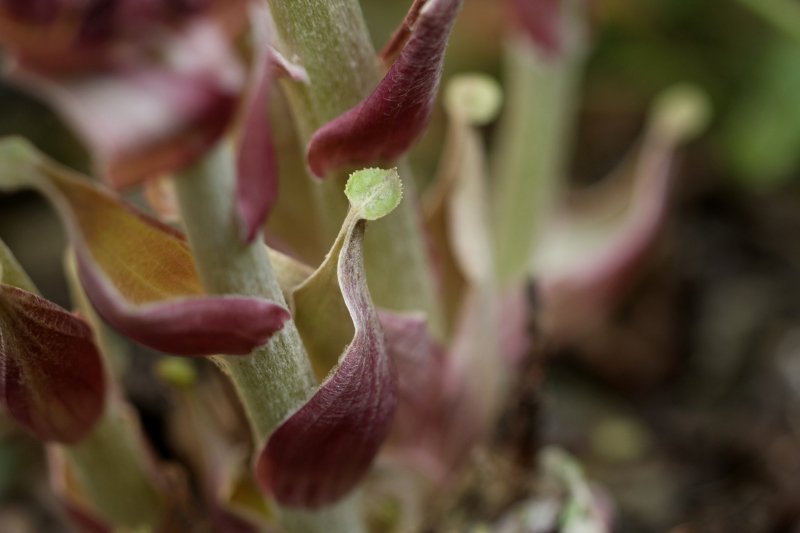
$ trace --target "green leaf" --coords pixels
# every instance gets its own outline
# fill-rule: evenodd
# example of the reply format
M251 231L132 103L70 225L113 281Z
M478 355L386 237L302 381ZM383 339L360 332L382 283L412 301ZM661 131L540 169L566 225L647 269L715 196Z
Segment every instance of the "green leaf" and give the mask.
M793 177L795 168L800 160L800 108L797 104L797 96L800 92L800 51L794 43L777 43L768 50L754 73L751 83L742 96L738 99L723 125L723 139L725 154L737 178L744 184L755 188L766 189L786 183Z
M345 193L356 216L361 219L374 221L387 215L397 207L402 199L403 190L401 181L396 168L392 169L369 168L354 172L350 176L345 188Z

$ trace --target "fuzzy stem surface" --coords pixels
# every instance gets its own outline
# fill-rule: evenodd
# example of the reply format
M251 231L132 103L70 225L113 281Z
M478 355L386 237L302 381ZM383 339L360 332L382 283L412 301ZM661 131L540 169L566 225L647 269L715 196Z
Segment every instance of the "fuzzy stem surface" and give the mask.
M267 298L281 305L287 306L273 272L263 239L260 235L250 244L242 242L234 208L235 204L234 161L230 145L223 143L207 155L205 159L176 178L176 190L186 230L200 276L206 290L210 294L240 294ZM258 450L262 447L270 433L292 412L308 399L315 383L308 357L294 322L290 320L264 345L257 348L248 356L219 356L216 361L233 383L250 422ZM345 503L316 512L281 511L284 528L289 531L336 533L361 530L352 526L360 523L358 506ZM296 515L303 516L299 523Z

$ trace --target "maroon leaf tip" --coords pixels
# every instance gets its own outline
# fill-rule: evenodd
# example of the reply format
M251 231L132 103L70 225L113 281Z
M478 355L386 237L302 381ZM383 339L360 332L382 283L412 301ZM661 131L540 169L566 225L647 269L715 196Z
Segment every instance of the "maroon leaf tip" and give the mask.
M114 195L47 159L23 140L11 138L0 142L0 183L0 190L15 190L22 187L35 187L56 207L76 252L80 277L89 298L101 316L120 332L149 347L177 355L197 356L223 354L244 355L263 343L289 319L289 312L270 300L240 295L206 295L187 243L180 233L135 209Z
M259 456L256 467L256 475L261 486L283 505L293 507L318 507L332 503L346 495L364 475L388 434L396 406L396 377L393 364L387 355L383 334L367 288L362 252L364 225L363 221L357 223L343 245L338 264L338 276L342 294L355 326L355 334L340 363L309 401L282 423L271 436Z
M438 87L448 38L461 4L461 0L430 0L420 7L412 32L399 56L383 79L369 96L356 106L320 128L310 139L307 156L309 166L314 175L321 177L349 165L362 167L391 162L407 150L425 129L430 117Z
M256 347L263 344L291 318L286 309L268 300L255 297L232 295L182 297L139 305L130 305L109 281L89 260L79 254L78 263L81 282L92 304L100 316L121 333L146 346L170 354L188 356L204 356L224 353L230 355L247 355Z
M105 380L102 362L94 343L91 330L83 320L54 304L32 293L0 283L0 401L16 421L44 440L71 443L79 441L91 430L103 411L105 398Z

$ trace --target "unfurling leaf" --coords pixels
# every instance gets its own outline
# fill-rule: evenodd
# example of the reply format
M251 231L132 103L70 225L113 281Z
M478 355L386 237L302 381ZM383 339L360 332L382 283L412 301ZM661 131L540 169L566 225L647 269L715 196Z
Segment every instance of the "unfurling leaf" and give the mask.
M691 87L679 86L665 92L654 105L646 132L640 146L617 173L598 186L570 199L557 215L533 257L532 274L537 280L543 301L546 327L563 331L577 331L602 319L608 309L630 284L666 222L674 156L679 146L699 134L707 123L710 112L706 95Z
M367 287L363 258L363 241L366 216L378 218L389 213L399 202L401 189L396 171L371 169L352 174L347 187L349 197L354 204L330 253L318 270L294 292L296 323L319 374L334 366L311 399L281 424L269 438L258 459L256 473L261 486L285 506L317 507L335 502L346 495L364 475L388 433L396 405L396 378L393 364L387 355L383 333ZM351 325L351 338L343 351L342 321ZM336 298L315 299L326 292L336 294ZM319 335L330 343L309 342ZM334 331L319 326L320 321L333 327ZM338 364L330 352L338 349Z
M465 75L454 78L447 88L446 107L451 121L449 139L452 147L450 154L452 159L448 162L447 171L454 175L441 178L449 182L449 193L447 197L447 229L453 254L466 278L474 284L485 284L493 278L494 272L490 226L488 181L486 177L486 159L481 137L475 127L488 123L494 119L500 107L502 95L499 85L490 77L475 75Z
M23 140L7 139L0 143L0 190L8 191L23 188L37 188L56 208L65 226L76 253L81 279L89 298L101 316L118 331L149 347L179 355L246 354L269 338L290 316L285 309L266 299L235 295L208 296L204 294L187 244L180 234L128 206L112 195L44 157Z
M434 184L429 191L424 207L426 227L437 264L437 271L446 307L448 326L452 327L460 308L462 298L469 285L479 285L492 281L495 266L493 260L489 218L489 200L485 150L477 126L487 124L495 118L503 98L498 83L485 75L458 75L448 85L445 92L445 105L449 118L445 147Z
M407 151L426 127L431 114L439 83L447 40L461 4L461 0L429 0L420 7L410 36L398 58L374 91L356 106L320 128L310 139L307 156L310 169L319 178L347 166L362 166L391 162Z
M4 244L0 242L0 339L0 401L14 420L27 428L43 440L73 443L83 438L95 424L103 411L105 403L105 379L102 361L94 343L91 330L83 320L34 293L35 289L16 263ZM18 282L25 289L17 287Z
M294 319L303 339L317 377L322 381L336 364L340 356L353 337L352 321L343 297L336 267L342 244L342 234L318 269L293 291ZM395 169L365 169L354 173L344 189L353 213L345 223L345 228L355 219L376 220L386 215L396 208L402 198L402 183ZM296 268L280 270L296 270Z

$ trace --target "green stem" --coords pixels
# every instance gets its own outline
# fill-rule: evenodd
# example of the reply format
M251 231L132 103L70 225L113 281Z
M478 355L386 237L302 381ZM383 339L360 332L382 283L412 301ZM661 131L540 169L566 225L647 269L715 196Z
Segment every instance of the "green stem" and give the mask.
M222 144L202 161L177 178L176 187L181 211L198 270L205 289L210 294L238 294L264 297L285 306L285 302L273 273L266 248L258 238L250 245L241 240L235 211L233 170L234 164L229 144ZM313 386L312 374L301 340L293 322L290 321L264 345L246 357L224 356L218 359L224 371L229 374L240 396L251 423L257 446L262 445L270 433L287 415L308 398Z
M494 199L494 223L498 281L507 286L518 282L527 275L531 257L544 222L551 216L566 170L566 158L569 153L574 113L577 100L577 85L583 53L581 44L573 43L556 58L544 58L525 36L517 36L509 42L506 55L507 91L506 113L500 127L495 163L497 189Z
M287 57L295 58L306 69L310 84L292 83L288 92L300 129L301 136L307 139L317 128L356 104L373 89L380 78L379 66L359 4L354 0L268 0L281 43L290 52Z
M234 159L229 144L221 144L202 161L176 178L176 188L183 219L200 276L206 290L209 294L239 294L264 297L285 306L285 302L273 272L266 248L259 236L251 245L241 241L235 209ZM276 426L308 399L314 384L310 364L294 321L289 321L265 345L255 349L249 356L220 356L218 362L235 386L251 425L256 443L256 449L260 449ZM288 531L325 531L329 533L360 530L349 528L352 523L359 524L358 507L341 504L321 512L303 513L303 528L287 523L283 524ZM282 513L288 520L297 513L287 511Z
M288 57L294 57L307 71L310 83L286 82L285 87L303 145L319 127L358 103L378 84L381 70L357 0L268 0L280 39ZM414 185L410 170L405 161L399 161L398 168L404 183L406 200L389 216L371 225L365 241L365 259L370 290L377 306L400 311L425 310L432 330L439 335L443 330L443 316L425 249L420 217L415 202ZM332 243L347 212L347 202L342 192L346 176L332 176L322 183L315 182L319 211L327 244Z

